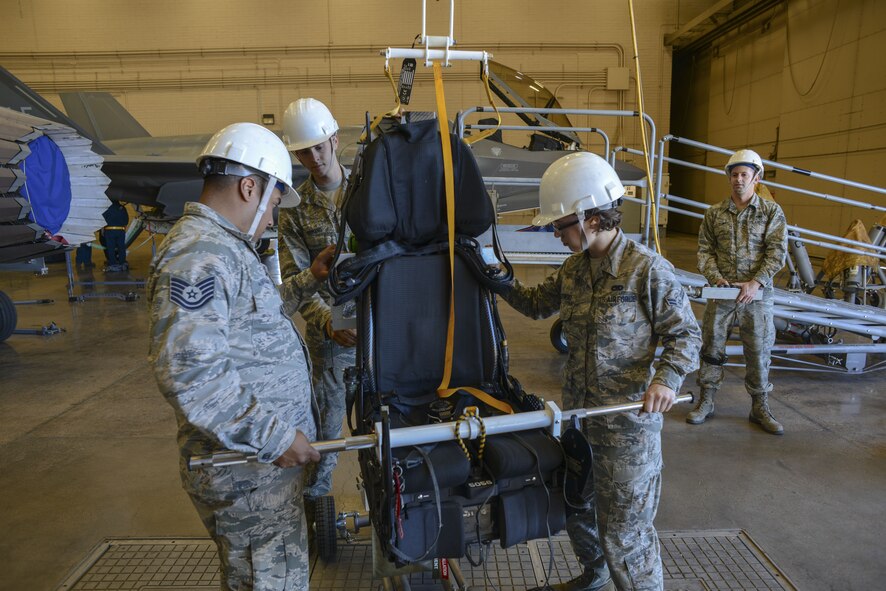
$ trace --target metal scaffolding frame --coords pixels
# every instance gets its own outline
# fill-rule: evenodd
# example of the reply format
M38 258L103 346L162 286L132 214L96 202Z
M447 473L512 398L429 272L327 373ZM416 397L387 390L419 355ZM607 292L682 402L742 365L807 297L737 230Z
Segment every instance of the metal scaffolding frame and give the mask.
M792 362L786 369L861 373L882 369L886 362L875 358L871 365L867 364L868 355L881 356L886 354L886 309L816 296L797 290L775 289L774 315L782 325L792 328L798 325L815 334L817 341L775 345L773 359L786 359ZM653 167L652 190L646 190L643 199L625 196L625 200L647 206L642 241L648 245L652 207L695 218L703 218L703 213L672 205L662 205L662 199L702 211L711 206L696 200L662 192L664 164L685 166L708 173L726 175L723 170L665 156L667 144L678 143L729 156L733 150L671 135L656 139L654 121L644 113L644 123L649 126L649 152ZM849 253L870 256L880 261L886 259L886 232L881 232L873 243L865 243L798 226L790 225L791 241ZM828 175L775 161L763 160L766 167L882 195L886 194L885 188ZM568 255L558 248L527 250L505 248L505 254L514 263L539 264L560 264ZM834 203L886 213L886 207L781 183L765 181L765 185ZM632 111L580 109L499 108L500 113L571 114L611 117L638 117L640 113ZM459 113L455 125L455 132L462 138L466 129L488 129L495 126L465 124L465 118L470 114L493 112L491 107L475 107ZM707 284L703 276L678 269L678 278L688 291ZM538 185L540 178L486 178L487 184ZM869 339L868 343L846 343L833 337L838 330ZM644 151L619 146L606 153L606 159L613 164L619 151L645 157ZM821 364L796 360L799 355L810 355L825 359ZM601 133L596 127L558 128L554 131L590 131ZM728 346L727 353L734 355L741 351L741 346ZM878 268L872 272L882 280L884 271ZM789 258L789 269L794 273L794 264ZM695 302L704 303L704 298L694 297ZM608 147L608 139L604 135L604 144ZM879 301L886 302L886 293Z

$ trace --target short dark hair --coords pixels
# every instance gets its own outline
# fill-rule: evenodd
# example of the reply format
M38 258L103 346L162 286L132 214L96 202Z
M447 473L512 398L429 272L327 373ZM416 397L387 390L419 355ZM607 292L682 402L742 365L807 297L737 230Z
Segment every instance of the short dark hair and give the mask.
M585 219L589 219L593 216L596 216L600 219L598 231L608 231L616 228L620 225L622 218L622 213L618 207L614 207L606 210L595 209L587 210L585 212Z
M204 182L207 187L217 191L223 191L228 189L241 180L246 177L233 175L211 174L205 177ZM259 184L261 192L263 192L267 181L256 174L257 175L250 175L250 177L255 179Z
M238 181L240 177L236 177L218 174L212 174L205 177L204 182L205 186L210 189L220 191L227 190L234 182Z

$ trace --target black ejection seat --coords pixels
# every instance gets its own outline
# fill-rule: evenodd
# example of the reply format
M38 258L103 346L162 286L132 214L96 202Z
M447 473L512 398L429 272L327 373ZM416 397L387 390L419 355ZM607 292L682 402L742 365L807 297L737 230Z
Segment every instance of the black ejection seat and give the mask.
M339 302L356 299L358 333L357 364L348 374L348 401L352 435L374 433L380 423L383 437L390 429L457 420L476 406L481 417L543 408L539 398L523 392L518 382L509 375L505 335L500 322L494 292L510 279L510 265L504 270L484 264L476 238L494 224L495 214L471 150L454 135L450 135L454 168L456 249L453 293L450 271L442 150L436 119L407 123L394 122L367 146L355 164L343 208L345 219L357 242L356 256L339 264L329 280ZM556 533L565 526L564 453L559 442L543 429L491 436L482 441L452 441L413 447L360 451L359 459L372 522L387 558L398 565L434 558L476 557L495 539L504 547ZM443 376L451 293L455 296L455 325L450 386L476 388L482 395L461 391L443 399L436 392Z

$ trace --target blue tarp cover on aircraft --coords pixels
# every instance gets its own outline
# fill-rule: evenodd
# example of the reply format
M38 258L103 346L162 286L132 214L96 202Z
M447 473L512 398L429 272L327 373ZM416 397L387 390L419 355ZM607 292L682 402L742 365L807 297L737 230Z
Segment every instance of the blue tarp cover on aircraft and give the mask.
M23 161L22 166L26 176L26 182L21 191L32 205L31 219L54 235L58 232L69 214L72 198L70 175L63 155L59 147L49 137L43 136L28 144L32 153Z

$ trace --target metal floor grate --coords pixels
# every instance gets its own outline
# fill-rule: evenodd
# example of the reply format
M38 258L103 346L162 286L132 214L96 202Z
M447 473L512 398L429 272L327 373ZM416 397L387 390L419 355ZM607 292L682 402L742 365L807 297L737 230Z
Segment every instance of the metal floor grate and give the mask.
M140 591L205 591L217 589L217 565L215 544L207 539L153 538L149 539L109 539L94 549L55 591L127 590ZM742 530L660 531L666 591L774 590L791 591L797 589L750 537ZM549 570L551 583L565 581L581 573L566 537L561 534L552 538L551 545L545 540L538 540L504 550L493 545L483 565L474 568L464 558L459 562L465 581L473 590L521 591L541 584ZM376 591L380 586L379 580L373 579L372 549L367 539L350 544L340 542L336 561L328 563L317 561L313 564L310 581L311 591ZM414 591L442 588L429 571L409 575L410 585Z
M140 591L216 591L218 587L218 566L216 545L207 538L152 538L148 539L110 539L100 544L86 557L67 580L57 587L57 591L127 590Z

